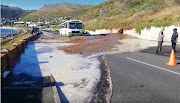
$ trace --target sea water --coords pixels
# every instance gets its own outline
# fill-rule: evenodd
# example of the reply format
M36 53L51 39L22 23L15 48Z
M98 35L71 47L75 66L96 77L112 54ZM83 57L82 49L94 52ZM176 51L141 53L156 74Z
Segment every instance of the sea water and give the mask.
M0 28L1 34L0 35L1 37L5 37L12 34L18 34L20 32L18 30L10 29L8 29Z

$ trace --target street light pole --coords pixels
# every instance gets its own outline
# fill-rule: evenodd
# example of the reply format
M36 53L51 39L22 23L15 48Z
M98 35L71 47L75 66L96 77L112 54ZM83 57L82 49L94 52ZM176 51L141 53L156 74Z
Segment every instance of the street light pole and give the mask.
M11 35L13 41L13 31L12 20L11 22Z
M102 12L102 8L100 8L100 30L102 26L102 20L101 22L102 16L101 18Z

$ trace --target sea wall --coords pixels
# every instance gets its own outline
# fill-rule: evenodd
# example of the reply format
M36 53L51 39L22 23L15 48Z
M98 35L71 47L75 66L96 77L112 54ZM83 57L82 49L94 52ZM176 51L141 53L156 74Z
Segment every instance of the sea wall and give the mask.
M19 41L18 45L11 46L13 47L7 52L1 52L1 73L2 75L4 71L10 69L13 65L14 67L14 65L17 61L18 57L20 57L20 56L24 51L26 44L30 41L36 38L38 38L36 37L40 34L34 34L36 35L32 35L26 38L20 42Z
M150 29L144 28L146 29L141 30L141 33L137 33L135 29L128 30L124 30L124 32L122 33L136 37L140 39L149 40L157 40L158 36L159 31L160 33L161 28L159 27L151 27ZM164 33L165 37L164 36L164 41L168 41L169 42L171 41L171 37L173 33L173 29L176 28L178 29L178 33L180 34L180 26L167 26L169 27L165 27ZM178 42L180 43L180 38Z

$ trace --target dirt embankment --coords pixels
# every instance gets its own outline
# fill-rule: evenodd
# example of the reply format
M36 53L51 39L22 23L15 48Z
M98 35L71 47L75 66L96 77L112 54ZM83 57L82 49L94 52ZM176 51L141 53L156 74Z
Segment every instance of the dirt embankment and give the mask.
M86 56L89 55L96 53L104 52L112 50L115 46L116 45L120 44L121 43L117 40L128 39L134 39L134 37L123 34L110 34L105 36L103 35L89 36L85 36L69 37L70 38L64 37L58 37L60 36L52 37L45 37L40 39L49 40L63 40L68 41L65 43L74 43L74 45L60 47L57 49L65 51L66 53L73 54L82 54Z
M25 34L27 31L23 28L17 27L17 29L18 29L20 34Z

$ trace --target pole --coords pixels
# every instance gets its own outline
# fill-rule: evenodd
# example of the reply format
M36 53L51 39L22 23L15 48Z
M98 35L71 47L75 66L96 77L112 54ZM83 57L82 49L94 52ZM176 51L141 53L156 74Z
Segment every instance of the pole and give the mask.
M102 25L101 22L101 17L102 9L100 9L100 30Z
M11 31L12 41L13 39L13 32L12 21L11 22Z

